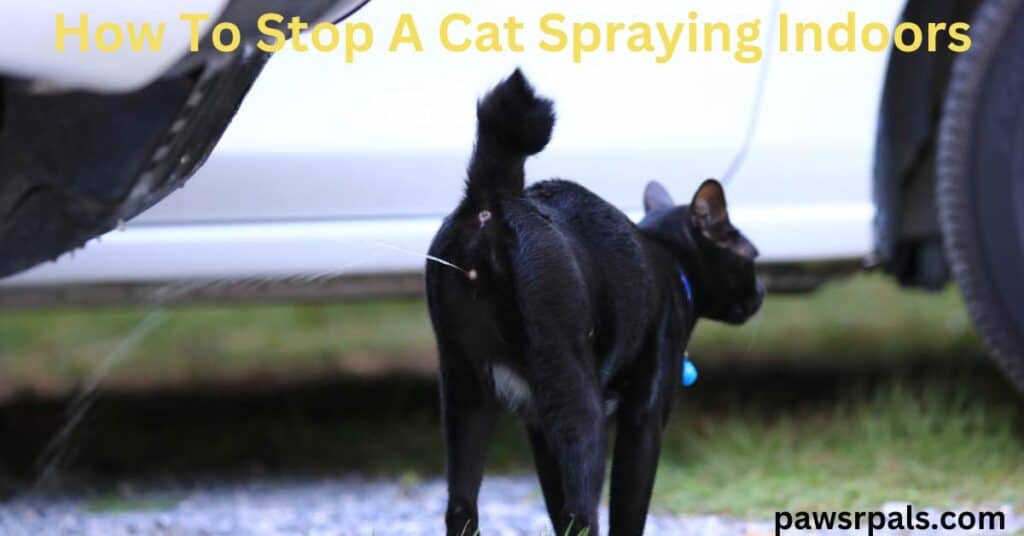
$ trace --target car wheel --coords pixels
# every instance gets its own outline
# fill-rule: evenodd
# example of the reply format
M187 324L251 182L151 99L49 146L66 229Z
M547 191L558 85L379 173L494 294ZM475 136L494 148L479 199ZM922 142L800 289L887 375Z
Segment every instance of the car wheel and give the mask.
M938 143L937 199L946 253L970 314L977 328L993 350L994 357L1020 391L1024 393L1024 0L987 0L978 11L970 31L973 42L971 49L957 58L947 95Z

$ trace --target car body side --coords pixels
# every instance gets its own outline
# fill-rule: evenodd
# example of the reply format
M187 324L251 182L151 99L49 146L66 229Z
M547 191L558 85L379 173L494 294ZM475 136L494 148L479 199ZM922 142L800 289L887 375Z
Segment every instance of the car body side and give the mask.
M905 282L934 286L933 268L910 271L900 266L908 251L923 251L912 223L929 215L927 180L913 158L935 139L933 110L948 63L944 54L889 55L882 53L770 52L763 63L742 64L727 54L690 53L665 64L623 52L588 55L577 64L568 56L538 52L494 54L447 52L428 38L451 6L417 5L416 16L429 45L421 51L380 52L348 63L343 54L281 52L270 62L210 160L184 188L118 230L57 261L2 281L9 290L162 285L171 282L401 277L420 273L428 240L459 195L472 139L474 101L493 83L520 65L543 91L557 100L559 121L551 148L527 166L530 181L556 177L578 180L634 217L639 217L642 185L652 179L662 180L676 195L685 196L707 177L719 177L737 155L752 125L750 149L728 187L733 218L761 248L764 268L778 274L777 288L805 289L838 267L857 267L871 259L884 263ZM856 13L861 21L960 17L963 2L872 0L858 3ZM770 2L719 3L701 0L692 7L703 19L737 23L758 17L765 35L774 9ZM631 7L610 2L600 4L601 20L650 21L682 18L665 0ZM589 10L562 3L527 2L516 10L521 20L536 21L546 12L561 11L570 21L595 19ZM850 6L803 3L786 7L791 20L843 21ZM358 17L387 35L402 7L378 1L365 7ZM508 7L494 4L465 9L472 21L503 20ZM760 70L768 69L760 109L754 109ZM905 99L924 83L930 99ZM925 225L922 237L937 238L937 231Z

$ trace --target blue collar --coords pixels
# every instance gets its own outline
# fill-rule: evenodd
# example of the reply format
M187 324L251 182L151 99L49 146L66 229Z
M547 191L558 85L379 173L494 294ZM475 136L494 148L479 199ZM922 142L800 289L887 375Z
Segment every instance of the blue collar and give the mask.
M685 292L687 302L686 306L690 316L689 321L692 322L691 327L696 324L696 306L693 296L692 286L684 270L681 266L678 270L679 277ZM698 376L698 372L696 367L689 358L688 351L684 351L681 366L681 382L684 387L691 387L697 380Z
M680 267L678 270L679 277L685 291L687 303L687 307L691 314L695 312L695 304L691 284L684 270Z

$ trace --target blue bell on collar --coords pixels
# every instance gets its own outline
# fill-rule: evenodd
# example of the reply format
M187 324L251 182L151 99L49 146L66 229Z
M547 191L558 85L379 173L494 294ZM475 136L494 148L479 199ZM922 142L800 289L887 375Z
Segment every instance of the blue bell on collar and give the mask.
M688 352L684 353L681 378L683 387L690 387L695 384L698 378L698 372L696 367L689 358Z

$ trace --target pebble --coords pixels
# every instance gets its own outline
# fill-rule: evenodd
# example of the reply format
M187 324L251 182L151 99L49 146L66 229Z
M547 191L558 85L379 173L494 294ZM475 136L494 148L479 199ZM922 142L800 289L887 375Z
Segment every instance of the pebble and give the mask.
M164 536L211 536L226 535L253 536L403 536L444 534L443 519L446 497L444 481L433 479L414 484L347 478L312 481L265 481L215 485L181 491L156 490L135 492L117 510L97 511L86 498L23 498L0 504L0 534L15 536L125 536L138 534ZM483 534L505 536L550 536L552 532L534 476L486 477L479 502ZM644 534L672 536L755 536L775 534L771 521L745 521L710 515L694 516L651 515ZM1024 527L1024 517L1006 508L1009 534ZM607 527L607 509L602 509L602 527ZM879 536L899 533L876 531ZM134 503L141 505L139 510L131 510ZM153 503L164 507L153 510ZM942 534L980 534L948 532Z

